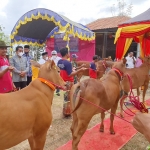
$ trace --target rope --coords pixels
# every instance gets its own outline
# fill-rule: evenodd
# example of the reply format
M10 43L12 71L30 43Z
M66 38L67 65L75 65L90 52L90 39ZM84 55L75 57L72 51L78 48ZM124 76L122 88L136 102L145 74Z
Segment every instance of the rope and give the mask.
M110 114L114 115L114 116L123 120L131 124L131 122L127 120L125 120L125 119L120 117L113 113L112 113L109 111L93 103L88 100L87 100L82 97L79 98L90 104L100 109L101 110L103 110L109 113ZM51 82L52 84L61 89L64 91L71 91L69 90L65 90L63 87L59 86L58 85Z
M129 100L134 107L138 110L143 113L148 113L148 110L144 104L145 103L140 102L140 100L139 96L134 96L133 89L132 90L133 85L132 84L132 80L129 74L127 74L128 79L129 81L130 87L130 91L129 96L126 97L129 97L130 100ZM124 102L124 104L128 110L134 114L136 114L130 110L125 104ZM125 112L123 108L121 109L127 114L131 116L132 115L128 114L126 111ZM122 101L124 100L123 98Z
M94 106L107 112L110 114L114 115L114 116L119 118L131 124L131 121L130 123L127 119L126 121L125 119L120 117L113 113L112 113L109 111L93 103L88 100L84 99L85 98L80 97L80 99L84 100L84 101L89 103L90 104Z
M130 101L135 108L144 113L148 113L148 110L142 102L141 103L138 96L134 96L134 94L132 90L132 82L131 77L127 74L128 79L130 84L130 92L129 96L126 96L130 98ZM112 113L109 111L93 103L88 100L87 100L82 97L79 98L90 104L100 109L101 110L103 110L107 112L112 115L113 115L118 118L120 118L120 119L125 121L131 124L131 122L127 120L124 120L126 119L120 117L113 113ZM63 87L51 82L52 84L60 89L64 90L62 91L68 91L68 92L71 90L67 90L63 88ZM125 104L124 102L125 107L131 112L134 114L136 114L130 110ZM134 116L130 114L123 110L125 109L122 108L123 111L127 114L131 116ZM112 69L115 70L117 69ZM122 101L124 100L123 98Z

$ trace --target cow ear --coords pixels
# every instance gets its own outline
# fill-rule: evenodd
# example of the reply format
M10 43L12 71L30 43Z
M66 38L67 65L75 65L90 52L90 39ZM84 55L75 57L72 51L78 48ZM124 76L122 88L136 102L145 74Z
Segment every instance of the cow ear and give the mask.
M126 58L123 58L123 64L126 64L127 61Z
M47 63L47 69L50 70L51 70L52 66L51 68L52 61L50 60L49 60L45 63Z
M54 65L55 67L55 63L52 59L51 64L51 69Z

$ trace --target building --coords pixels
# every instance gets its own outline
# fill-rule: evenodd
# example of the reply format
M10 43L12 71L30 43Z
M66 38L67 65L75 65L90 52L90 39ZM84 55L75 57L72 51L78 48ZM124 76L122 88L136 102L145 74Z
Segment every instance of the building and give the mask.
M95 54L103 57L104 58L110 56L114 59L115 59L115 55L116 45L114 44L114 40L115 34L118 28L118 25L130 19L130 17L124 16L114 16L116 17L112 17L97 19L97 20L92 22L88 24L87 25L88 28L95 32L96 36L95 41ZM137 44L134 42L133 41L128 51L136 52L137 50Z

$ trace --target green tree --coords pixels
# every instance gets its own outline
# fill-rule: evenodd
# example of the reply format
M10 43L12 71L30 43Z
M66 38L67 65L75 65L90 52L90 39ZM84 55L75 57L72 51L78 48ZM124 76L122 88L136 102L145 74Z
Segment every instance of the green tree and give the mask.
M132 3L128 4L123 0L117 0L117 4L113 4L113 7L112 5L111 10L112 16L131 16L133 7Z
M10 45L10 37L4 33L4 29L5 29L1 24L0 27L0 40L5 41L6 44L9 45ZM12 48L8 48L7 53L8 55L12 55Z
M44 52L44 48L42 47L34 46L30 46L30 50L32 50L29 52L33 53L30 55L33 55L34 60L38 61L40 58L42 52Z
M8 44L10 44L10 40L9 36L5 34L3 30L5 29L1 24L0 26L0 40L2 40L6 42Z

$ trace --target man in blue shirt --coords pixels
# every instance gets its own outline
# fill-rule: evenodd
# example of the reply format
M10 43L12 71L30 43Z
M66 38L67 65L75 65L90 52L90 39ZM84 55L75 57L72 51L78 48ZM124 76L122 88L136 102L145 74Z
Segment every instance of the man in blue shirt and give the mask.
M63 58L59 60L57 66L58 64L58 66L60 69L60 75L62 78L67 84L67 90L70 90L74 82L74 80L73 76L74 76L78 73L83 71L87 68L82 68L77 71L74 71L73 73L72 66L72 65L70 61L68 61L68 58L70 58L70 54L69 53L68 48L62 48L60 51L60 53L62 57ZM70 100L69 91L67 91L64 95L63 113L63 114L65 117L69 117L71 112L70 105Z
M23 57L25 57L26 58L29 65L29 70L27 74L27 87L29 85L32 80L32 73L31 62L29 62L33 59L29 54L30 49L29 45L25 45L24 48L24 52Z
M90 78L92 78L96 79L97 77L96 63L98 60L98 56L96 55L94 56L93 57L93 62L90 63L89 74Z

